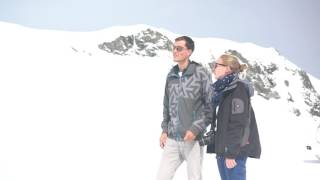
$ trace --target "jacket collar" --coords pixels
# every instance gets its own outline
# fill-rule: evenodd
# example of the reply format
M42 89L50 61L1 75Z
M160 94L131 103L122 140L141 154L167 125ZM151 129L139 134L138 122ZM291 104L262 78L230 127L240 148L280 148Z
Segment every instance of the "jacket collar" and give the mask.
M233 81L232 81L228 87L224 89L224 91L228 91L233 89L237 87L238 82L244 83L246 87L249 97L252 97L254 94L254 89L252 83L248 82L250 81L240 79L237 75Z
M196 63L192 61L189 61L187 68L183 71L183 76L192 76L190 75L194 74L196 67ZM169 74L169 77L179 77L178 72L179 74L179 69L178 65L175 65L171 70Z

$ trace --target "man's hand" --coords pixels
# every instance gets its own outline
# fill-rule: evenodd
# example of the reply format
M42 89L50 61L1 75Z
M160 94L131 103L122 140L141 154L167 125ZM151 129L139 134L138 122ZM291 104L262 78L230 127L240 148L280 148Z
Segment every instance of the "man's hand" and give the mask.
M229 169L234 168L237 164L235 160L236 159L232 159L226 158L225 163L226 163L226 167Z
M185 135L184 140L185 141L191 141L195 139L197 137L189 130L188 130Z
M162 133L160 139L160 147L163 149L166 143L167 137L167 133Z

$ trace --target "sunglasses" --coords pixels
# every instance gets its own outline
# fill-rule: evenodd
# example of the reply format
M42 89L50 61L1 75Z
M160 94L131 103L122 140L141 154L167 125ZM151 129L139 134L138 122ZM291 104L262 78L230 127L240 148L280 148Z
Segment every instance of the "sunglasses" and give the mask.
M175 51L180 52L184 50L185 48L181 46L173 46L173 51L177 50Z
M227 65L215 62L211 62L213 63L209 63L209 67L212 69L214 69L218 67L218 66L222 66L225 67L229 65Z

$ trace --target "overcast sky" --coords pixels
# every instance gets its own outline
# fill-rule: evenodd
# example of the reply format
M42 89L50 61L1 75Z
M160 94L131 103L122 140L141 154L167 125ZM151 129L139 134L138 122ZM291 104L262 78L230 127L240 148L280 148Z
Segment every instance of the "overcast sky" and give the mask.
M281 54L300 67L320 79L320 61L318 53L320 49L320 1L316 0L136 0L132 1L126 0L81 0L0 0L0 21L9 22L35 28L74 31L94 31L117 25L122 25L145 24L166 29L175 33L184 34L195 37L216 37L223 38L239 42L251 42L264 47L273 47L278 50Z

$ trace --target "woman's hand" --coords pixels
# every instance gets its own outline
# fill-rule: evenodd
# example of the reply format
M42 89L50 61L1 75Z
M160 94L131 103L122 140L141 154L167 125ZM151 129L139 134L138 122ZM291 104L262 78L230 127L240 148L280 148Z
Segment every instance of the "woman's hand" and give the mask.
M225 163L226 163L226 167L229 169L234 168L237 164L235 160L235 159L226 158Z

